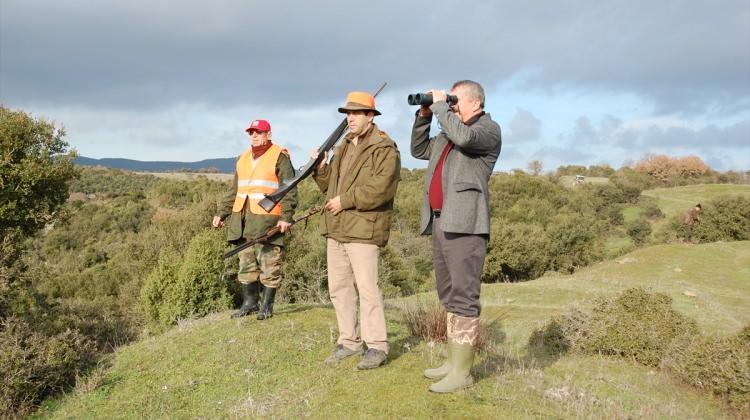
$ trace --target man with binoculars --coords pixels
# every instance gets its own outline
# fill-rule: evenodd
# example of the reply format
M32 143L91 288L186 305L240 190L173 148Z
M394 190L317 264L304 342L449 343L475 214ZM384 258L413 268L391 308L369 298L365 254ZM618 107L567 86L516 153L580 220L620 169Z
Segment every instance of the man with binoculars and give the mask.
M409 104L421 106L416 115L411 137L411 153L415 158L429 161L424 191L420 228L423 235L432 235L432 250L438 296L447 313L448 358L442 366L424 371L425 377L441 380L430 387L431 391L440 393L453 392L473 385L470 369L473 363L480 316L480 282L490 230L488 182L501 149L501 133L499 125L484 111L485 92L480 84L469 80L455 82L449 95L440 90L431 90L426 94L409 95ZM430 137L429 129L434 114L443 130L436 136Z

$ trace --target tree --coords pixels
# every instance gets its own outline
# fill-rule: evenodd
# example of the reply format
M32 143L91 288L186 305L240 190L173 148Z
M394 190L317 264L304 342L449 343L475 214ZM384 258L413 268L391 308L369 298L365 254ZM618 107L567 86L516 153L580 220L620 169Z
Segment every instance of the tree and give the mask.
M78 174L72 162L75 154L66 152L68 144L63 141L64 130L55 128L51 123L33 118L22 111L12 111L0 105L0 184L0 319L6 317L8 313L21 311L32 302L34 293L26 286L19 284L18 271L22 270L18 263L24 237L34 234L51 221L55 213L68 197L68 182Z
M532 175L537 176L541 174L543 167L543 163L539 160L534 160L530 162L529 163L527 167L529 171Z
M20 251L19 243L21 238L35 233L51 220L56 211L68 199L68 182L78 174L73 164L74 152L67 152L68 145L63 139L65 134L63 128L55 128L52 123L39 119L35 119L22 111L13 111L0 105L0 158L2 162L0 169L0 243L2 247L0 263L6 266L15 259Z

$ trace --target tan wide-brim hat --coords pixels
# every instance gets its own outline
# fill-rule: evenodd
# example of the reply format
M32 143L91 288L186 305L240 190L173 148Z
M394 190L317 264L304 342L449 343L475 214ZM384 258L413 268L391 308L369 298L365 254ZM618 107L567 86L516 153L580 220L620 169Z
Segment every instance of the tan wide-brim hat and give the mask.
M375 107L375 98L367 92L350 92L347 96L346 106L345 105L337 109L341 113L345 113L349 111L372 111L376 115L382 115Z

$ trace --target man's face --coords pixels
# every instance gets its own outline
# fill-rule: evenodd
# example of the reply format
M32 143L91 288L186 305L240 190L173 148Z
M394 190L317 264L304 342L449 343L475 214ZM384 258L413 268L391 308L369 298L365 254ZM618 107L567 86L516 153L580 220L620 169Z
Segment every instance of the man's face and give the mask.
M458 115L460 120L465 123L473 117L481 113L481 105L480 101L470 97L463 86L459 86L451 91L451 94L458 97L458 103L452 106L452 110Z
M350 132L356 136L362 135L368 128L370 123L373 121L374 115L371 111L347 111L347 121Z
M252 142L252 146L255 147L263 146L267 144L269 140L271 135L270 131L261 131L253 130L248 133Z

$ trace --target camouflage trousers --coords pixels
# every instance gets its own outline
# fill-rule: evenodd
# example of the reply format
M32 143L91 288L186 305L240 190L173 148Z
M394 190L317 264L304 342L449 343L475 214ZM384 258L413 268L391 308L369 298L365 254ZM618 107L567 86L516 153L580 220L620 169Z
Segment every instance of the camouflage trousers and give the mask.
M239 253L239 262L238 279L241 284L249 284L259 281L266 287L277 288L280 286L282 273L282 263L284 255L284 248L276 245L260 243L244 250Z
M465 317L448 312L447 315L447 338L458 344L467 344L475 346L478 335L480 320L478 317Z

